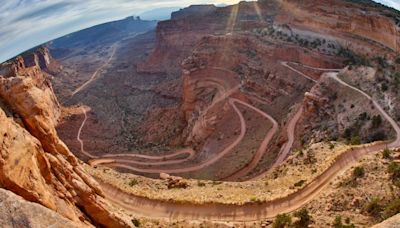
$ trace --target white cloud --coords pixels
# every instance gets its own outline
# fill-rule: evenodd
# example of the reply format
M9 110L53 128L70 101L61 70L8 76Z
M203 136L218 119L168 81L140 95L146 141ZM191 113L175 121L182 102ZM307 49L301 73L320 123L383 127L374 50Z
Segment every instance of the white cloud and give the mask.
M123 18L132 15L138 15L142 12L154 8L173 6L186 6L192 4L221 3L234 4L240 0L137 0L34 0L0 0L0 63L30 48L58 37L83 28L104 22ZM400 10L400 4L399 0L380 0L379 2L389 5Z
M132 15L137 15L144 11L154 8L172 6L186 6L192 4L203 4L211 1L203 0L116 0L111 1L105 0L5 0L0 0L0 63L30 48L58 37L83 28L104 22L123 18ZM211 3L233 3L238 2L238 0L215 0Z
M400 10L400 0L376 0L374 1L379 2L386 5L396 9L399 10Z

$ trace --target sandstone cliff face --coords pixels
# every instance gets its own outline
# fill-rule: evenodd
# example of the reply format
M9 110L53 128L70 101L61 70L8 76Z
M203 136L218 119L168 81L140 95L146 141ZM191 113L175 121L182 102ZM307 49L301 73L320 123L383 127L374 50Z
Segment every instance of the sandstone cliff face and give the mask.
M23 123L17 124L12 117L7 116L4 111L0 109L0 143L1 147L0 162L0 187L7 189L21 196L29 201L36 202L55 211L74 222L82 222L114 227L122 227L126 224L107 209L107 205L102 197L102 192L98 184L84 172L77 159L59 138L55 129L60 115L60 107L44 74L41 70L39 61L33 61L33 66L26 67L23 58L17 58L15 62L6 64L9 74L0 77L0 97L4 107L8 108L7 112L20 117Z
M393 13L341 0L323 0L317 4L310 0L302 1L298 0L268 1L261 0L257 2L242 2L233 6L219 8L211 6L192 6L174 13L171 20L160 22L157 27L156 38L156 44L148 59L138 66L139 71L152 73L161 72L176 75L182 70L183 100L182 110L187 122L187 126L183 134L183 138L206 138L209 134L213 127L208 124L209 120L200 114L204 110L212 103L213 96L219 96L214 87L209 85L198 86L197 79L193 80L191 75L212 67L220 67L234 71L240 75L241 87L264 98L264 102L272 102L293 92L303 90L304 86L275 73L282 72L282 68L278 68L279 63L268 64L264 61L289 61L322 68L342 68L344 59L338 56L339 51L348 48L356 52L373 54L382 53L388 48L399 51L398 44L400 39L398 26L393 18ZM293 41L296 37L292 37L290 42L281 37L273 39L255 33L278 25L282 25L299 33L300 40L304 39L311 43L309 36L318 41L324 40L325 44L316 48L311 48L303 43L297 43ZM212 73L204 71L205 77L213 77ZM200 137L193 135L193 128L202 136ZM263 60L251 55L260 55ZM268 83L261 81L262 76ZM290 70L286 74L294 74ZM178 65L183 61L183 67ZM240 34L242 38L235 38ZM260 42L255 42L257 38Z
M366 38L379 43L396 51L400 51L400 43L399 28L394 18L396 17L395 13L387 10L382 10L348 2L336 0L336 1L327 0L319 1L317 5L314 1L284 0L282 3L282 13L278 16L277 20L281 22L306 27L312 29L336 33L341 32Z
M272 1L242 2L233 6L218 8L211 6L192 6L174 13L171 20L159 22L157 27L156 46L153 52L145 63L139 65L138 70L148 72L164 72L172 69L176 72L180 62L188 56L199 41L206 35L220 35L246 31L250 32L254 29L263 28L274 25L283 24L306 31L315 32L324 37L331 37L343 47L357 50L364 53L375 54L374 51L385 46L395 51L400 51L399 21L400 16L391 11L369 7L341 0L327 0L319 1L317 5L313 0L304 1L296 0L286 0L282 1Z
M214 5L192 5L188 7L172 13L171 18L173 20L177 20L182 19L186 17L191 17L195 15L198 16L202 16L215 12L218 8Z

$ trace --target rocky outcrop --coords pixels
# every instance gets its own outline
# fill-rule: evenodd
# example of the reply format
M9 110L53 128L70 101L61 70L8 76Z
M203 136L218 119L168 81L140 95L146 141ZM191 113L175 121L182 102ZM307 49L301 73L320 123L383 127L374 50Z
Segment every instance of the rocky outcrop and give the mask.
M16 57L13 61L5 62L0 65L0 74L4 77L13 77L17 76L17 74L26 76L33 77L41 73L41 70L49 72L56 71L58 67L57 63L51 56L49 50L45 47L41 47L36 50L32 52L26 53L24 55Z
M314 1L286 0L282 2L282 13L277 18L278 22L296 25L303 27L307 27L314 30L319 30L336 33L340 32L358 36L377 42L396 51L400 51L400 43L399 28L394 19L400 15L395 13L386 8L379 8L356 4L345 1L333 1L327 0L319 1L317 5Z
M380 223L376 225L372 227L374 228L391 228L400 227L400 214L398 215L396 215L386 220L381 223Z
M313 0L302 1L298 0L286 0L282 1L270 1L244 2L228 7L216 7L211 5L201 6L192 6L181 10L172 14L172 20L159 22L156 34L156 47L145 63L139 65L137 70L145 72L167 72L172 69L178 73L178 63L190 55L193 48L204 36L212 34L217 35L230 34L236 32L248 32L249 35L258 29L263 29L279 25L288 26L292 29L298 30L305 34L315 34L320 40L324 39L331 40L338 44L333 48L339 50L339 46L373 54L376 49L382 50L382 45L396 51L400 51L399 21L400 16L386 8L367 7L341 0L334 1L328 0L319 1L317 5ZM291 52L296 58L314 63L319 63L317 59L297 47L295 52L287 47L276 50L276 54L286 55L290 57ZM318 51L324 51L325 47Z
M37 66L42 70L48 69L50 66L54 61L51 56L49 50L45 47L41 47L31 53L27 54L26 54L23 56L25 67L32 67Z
M84 172L77 158L72 154L64 143L59 139L55 129L60 115L60 107L45 74L41 71L39 59L32 67L26 67L23 58L19 57L13 62L6 65L9 69L15 70L10 74L0 77L0 97L9 109L8 112L20 117L23 123L17 124L11 116L7 116L4 111L0 110L0 145L1 150L0 159L0 186L17 194L29 201L38 203L57 212L63 216L75 222L82 222L86 224L93 224L111 227L123 227L127 225L109 210L99 186L95 180Z
M186 17L198 16L202 16L215 12L217 9L218 8L214 5L192 5L188 7L172 13L171 18L173 20L177 20L182 19Z
M21 197L9 191L0 188L0 200L1 204L0 211L0 227L43 227L66 228L91 227L90 225L86 225L69 220L57 213L41 205L34 203L29 202L25 200Z

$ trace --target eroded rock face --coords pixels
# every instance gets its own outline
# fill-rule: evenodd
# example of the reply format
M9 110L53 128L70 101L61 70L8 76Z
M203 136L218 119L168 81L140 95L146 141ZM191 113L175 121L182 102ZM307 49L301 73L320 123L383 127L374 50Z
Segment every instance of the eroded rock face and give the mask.
M396 215L386 220L385 221L374 226L372 227L375 228L389 228L400 227L400 214L398 215Z
M319 29L334 32L343 32L360 36L380 43L396 51L400 51L400 45L399 26L396 22L399 15L394 12L387 9L378 9L364 5L361 7L345 1L335 1L327 0L319 1L317 5L314 1L286 0L282 2L283 13L278 17L278 21L291 24L305 26L319 30Z
M25 200L21 197L9 191L0 188L0 227L43 227L66 228L91 227L90 225L85 225L81 223L77 223L69 220L57 213L41 205L34 203L29 202Z
M4 111L0 109L0 143L1 147L0 162L0 186L17 194L29 201L36 202L59 213L63 216L75 222L91 223L111 227L122 227L127 226L124 222L107 209L107 205L102 197L102 192L97 182L85 173L76 158L59 138L55 129L60 115L60 106L48 82L37 61L32 67L25 67L23 58L19 58L11 64L11 69L16 69L15 75L0 76L0 98L9 108L8 112L19 116L22 120L22 124L17 124L12 117L7 116Z

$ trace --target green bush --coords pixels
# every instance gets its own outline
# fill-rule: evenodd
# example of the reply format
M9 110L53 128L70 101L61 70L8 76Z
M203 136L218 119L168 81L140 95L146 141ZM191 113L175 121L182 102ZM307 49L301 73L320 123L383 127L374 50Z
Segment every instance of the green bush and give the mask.
M292 223L292 219L290 215L286 214L278 214L272 226L274 228L285 228L290 227Z
M133 187L134 186L138 184L139 182L137 181L139 180L133 179L129 182L129 186Z
M394 185L398 187L400 187L400 165L398 164L399 163L391 162L388 167L388 171L391 176L391 179Z
M387 84L385 83L384 82L381 86L381 90L384 92L386 92L389 88Z
M365 205L364 210L370 215L376 218L379 218L381 214L383 208L382 207L379 202L380 202L380 199L375 197Z
M361 140L359 136L352 136L349 142L350 145L359 145L361 144Z
M136 227L140 227L141 223L138 219L133 219L131 220L133 225Z
M333 143L329 143L329 149L331 150L335 148L335 145Z
M395 61L397 64L400 64L400 55L398 56L397 57Z
M380 57L380 56L373 59L377 62L377 63L379 67L383 68L387 68L388 66L388 64L385 58L384 57Z
M369 119L368 113L366 112L364 112L359 115L359 120L364 121Z
M338 56L346 58L346 61L344 61L344 64L348 65L363 66L371 66L371 65L370 61L366 58L362 56L355 54L354 52L347 48L341 48L338 52L337 54Z
M303 186L306 181L304 180L300 180L300 181L295 183L294 185L295 187L299 187Z
M383 212L383 218L386 219L391 217L399 213L400 213L400 199L396 199L392 201L385 207L385 208Z
M382 155L383 159L388 159L388 160L392 159L391 156L391 150L387 148L382 152Z
M254 196L250 198L250 201L254 203L262 203L262 201L256 197Z
M379 115L375 115L377 116L373 116L372 121L372 128L378 128L380 125L381 127L381 125L383 121L382 122L382 117Z
M309 226L312 222L312 218L309 214L308 210L304 208L294 213L294 216L298 218L298 220L292 225L297 228L305 228L309 227Z
M356 179L361 178L365 176L365 169L362 167L356 167L353 171L353 177Z
M337 216L334 221L333 226L335 228L355 228L355 225L350 223L350 219L346 219L346 224L344 224L343 225L341 216Z

